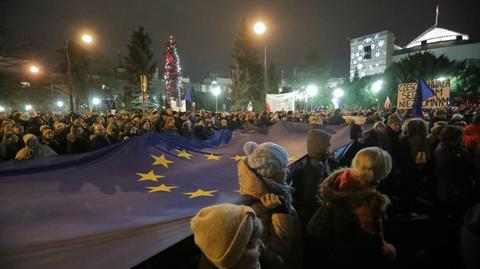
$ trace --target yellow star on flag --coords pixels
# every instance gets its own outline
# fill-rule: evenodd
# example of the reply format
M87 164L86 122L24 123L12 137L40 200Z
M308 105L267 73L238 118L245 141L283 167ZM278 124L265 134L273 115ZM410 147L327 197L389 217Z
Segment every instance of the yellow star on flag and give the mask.
M147 192L149 193L158 192L171 192L171 189L178 188L178 186L168 186L164 184L159 185L161 186L149 187L146 188L151 189Z
M241 160L244 156L237 155L234 157L229 158L232 159L236 161L237 161Z
M216 155L212 154L205 154L205 155L207 158L207 160L220 160L221 156Z
M205 191L201 189L198 189L194 192L190 192L184 193L182 194L189 195L190 195L189 199L199 197L206 196L213 197L215 196L211 193L217 192L219 190Z
M176 149L176 150L178 153L177 157L178 156L179 157L183 157L187 159L191 159L192 154L190 154L185 150L180 150Z
M158 156L150 155L155 159L155 163L154 161L153 165L161 165L167 168L169 163L173 163L173 161L171 161L165 158L164 154L160 155L162 156Z
M156 179L161 178L165 177L160 175L155 175L153 170L151 170L147 173L136 173L137 175L141 177L138 181L145 181L149 180L157 182L158 180Z
M298 159L294 156L290 156L288 159L288 161L293 161Z

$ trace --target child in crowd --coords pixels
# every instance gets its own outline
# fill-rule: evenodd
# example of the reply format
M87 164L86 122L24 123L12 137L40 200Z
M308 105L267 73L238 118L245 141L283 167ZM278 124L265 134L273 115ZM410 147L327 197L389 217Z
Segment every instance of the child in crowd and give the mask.
M396 257L396 250L392 245L384 241L383 235L382 218L389 201L388 197L376 191L376 185L390 173L392 164L390 155L385 151L377 147L369 147L359 151L353 159L351 169L341 169L334 172L320 185L320 194L323 204L312 217L307 226L307 232L311 238L308 246L319 250L314 257L306 257L313 261L322 258L326 266L338 267L342 268L361 264L376 267L385 266L394 261Z

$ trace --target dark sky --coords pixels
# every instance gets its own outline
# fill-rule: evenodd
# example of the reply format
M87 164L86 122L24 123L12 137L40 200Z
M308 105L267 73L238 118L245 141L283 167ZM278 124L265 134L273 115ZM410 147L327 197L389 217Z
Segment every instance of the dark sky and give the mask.
M480 40L479 0L447 1L415 0L263 0L117 0L0 0L0 22L15 30L17 35L31 39L38 44L39 52L51 66L55 61L55 51L67 37L76 35L83 29L91 29L96 35L96 44L91 48L96 69L116 65L117 49L125 53L131 30L142 24L153 38L153 49L157 63L163 64L164 47L170 32L175 35L185 75L197 80L210 71L226 75L232 60L230 54L243 17L252 23L259 17L268 23L268 60L291 75L293 68L301 64L306 54L312 51L318 51L330 66L334 76L348 76L349 52L349 43L347 39L384 30L393 31L398 45L404 46L434 23L436 4L440 5L439 26L470 35L470 39ZM260 39L257 43L259 49L264 49ZM261 58L263 52L259 50Z

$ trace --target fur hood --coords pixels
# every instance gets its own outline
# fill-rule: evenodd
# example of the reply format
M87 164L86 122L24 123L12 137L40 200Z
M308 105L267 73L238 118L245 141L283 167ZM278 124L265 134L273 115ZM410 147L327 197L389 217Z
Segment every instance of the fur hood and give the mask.
M321 183L319 192L321 198L325 204L330 204L330 205L343 207L346 206L356 208L363 205L367 205L375 208L380 211L384 211L390 203L390 201L388 197L374 189L369 189L356 192L351 192L339 191L336 179L347 169L339 169L334 172Z

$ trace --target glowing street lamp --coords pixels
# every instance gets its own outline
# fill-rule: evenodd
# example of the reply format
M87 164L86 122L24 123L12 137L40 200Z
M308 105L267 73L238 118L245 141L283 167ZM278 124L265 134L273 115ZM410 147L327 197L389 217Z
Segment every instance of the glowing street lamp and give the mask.
M336 88L333 92L333 96L338 99L339 98L343 96L344 96L344 90L340 88Z
M267 87L267 45L266 38L264 38L264 93L266 97ZM264 34L266 31L266 25L262 21L258 21L253 27L254 32L258 35L260 36Z
M38 66L34 65L31 65L29 71L30 69L30 72L35 74L39 73L40 70Z
M63 101L57 101L56 104L59 108L62 108L64 105Z
M32 109L32 105L29 104L25 105L25 107L26 111L30 111Z
M371 88L373 92L377 94L382 88L383 85L383 81L382 80L378 80L376 81L372 84L372 88Z
M93 39L93 37L92 36L88 34L84 34L83 36L82 34L82 41L87 44L88 44L92 43Z
M436 80L439 81L445 81L446 79L446 78L442 76L442 77L437 78Z
M96 97L95 96L92 100L92 104L95 105L99 105L100 103L100 99Z
M6 109L2 106L0 106L0 112L4 112L5 110Z
M218 95L220 94L221 90L219 86L214 86L211 90L212 93L215 97L215 112L219 111L218 110Z
M258 21L257 24L256 22L253 28L255 32L257 35L261 35L266 32L266 26L262 21Z

